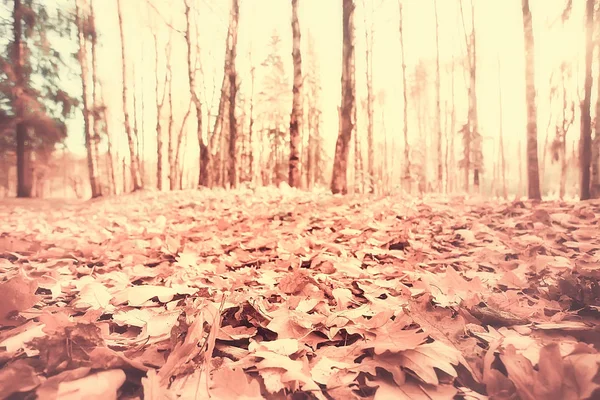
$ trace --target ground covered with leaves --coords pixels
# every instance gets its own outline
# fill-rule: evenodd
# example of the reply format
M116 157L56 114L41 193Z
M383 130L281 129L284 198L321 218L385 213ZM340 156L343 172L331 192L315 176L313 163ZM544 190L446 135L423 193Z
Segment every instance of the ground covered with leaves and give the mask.
M398 197L368 198L268 189L254 191L143 193L79 203L32 201L0 201L0 398L23 399L366 399L560 399L600 398L600 285L600 203L496 203L457 198L449 200L409 200Z

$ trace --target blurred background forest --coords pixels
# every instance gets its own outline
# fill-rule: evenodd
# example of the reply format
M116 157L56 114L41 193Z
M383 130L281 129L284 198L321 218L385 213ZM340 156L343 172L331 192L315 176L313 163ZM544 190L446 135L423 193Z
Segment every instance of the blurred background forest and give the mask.
M475 193L496 197L597 197L600 125L595 122L600 111L600 0L420 0L0 0L0 196L87 198L147 189L172 190L184 188L289 185L306 189L325 187L336 193Z

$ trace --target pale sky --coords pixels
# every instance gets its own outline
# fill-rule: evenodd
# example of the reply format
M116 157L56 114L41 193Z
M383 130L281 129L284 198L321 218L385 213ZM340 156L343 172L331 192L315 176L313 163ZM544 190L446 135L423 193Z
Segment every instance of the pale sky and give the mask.
M484 137L484 157L488 171L487 180L492 179L491 168L497 146L499 121L498 98L498 63L500 64L503 95L503 123L507 158L516 156L518 141L525 138L524 62L521 0L474 0L476 10L478 102L481 132ZM400 156L402 149L402 84L400 63L397 0L366 0L367 7L374 3L374 93L384 95L385 103L375 105L375 132L377 141L384 142L384 128L388 142ZM183 0L123 0L126 29L126 46L129 59L129 75L135 62L138 93L145 96L145 150L152 157L155 153L154 52L150 26L159 34L159 41L163 46L170 31L146 2L152 1L161 12L162 17L184 30ZM575 1L571 21L563 27L559 20L565 0L532 0L532 8L536 46L536 78L538 97L538 129L540 146L544 142L548 117L549 77L562 60L578 60L581 69L584 51L583 1ZM341 0L301 0L301 24L305 57L308 30L315 38L315 49L321 69L322 98L324 117L323 133L331 155L338 132L337 108L340 102L341 50ZM277 31L282 39L282 54L291 83L291 2L283 0L241 0L237 68L243 91L248 91L250 64L247 56L251 47L258 76L269 72L259 66L268 53L267 43L272 32ZM127 153L122 125L120 49L115 0L94 0L97 8L97 27L102 47L99 53L100 79L104 87L109 110L110 128L123 156ZM225 38L230 0L195 0L199 13L201 56L207 90L203 97L215 107L218 101L212 90L219 90L222 77ZM431 84L434 78L435 44L434 0L404 0L404 38L409 80L417 63L422 59L429 66ZM442 95L441 104L450 103L450 78L447 67L454 56L460 64L465 51L464 36L457 0L438 0ZM175 124L177 129L189 103L184 42L180 34L173 32L172 58L175 77ZM365 75L365 45L363 15L363 0L358 0L355 14L357 91L359 106L366 96ZM462 68L457 64L455 77L457 129L466 121L466 91ZM197 150L194 118L190 118L186 162L197 163ZM79 117L74 123L67 142L70 149L77 152L84 151ZM414 110L409 109L411 143L419 141ZM366 141L366 117L359 107L358 120L360 140ZM431 106L428 127L433 128L434 94L432 83L428 101ZM470 29L470 1L463 0L467 30ZM574 140L579 137L578 116L568 136ZM509 162L512 174L516 174L517 162ZM66 6L73 4L73 0L54 0ZM457 153L462 147L457 137ZM159 61L162 69L165 61L163 56Z

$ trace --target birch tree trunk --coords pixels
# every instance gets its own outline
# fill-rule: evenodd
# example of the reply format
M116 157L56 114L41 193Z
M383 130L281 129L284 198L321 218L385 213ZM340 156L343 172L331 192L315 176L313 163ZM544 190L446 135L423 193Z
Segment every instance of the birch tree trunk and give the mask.
M208 186L209 179L208 178L209 171L208 167L210 160L210 153L209 148L203 137L203 124L202 103L196 91L197 83L196 79L197 65L200 57L199 50L200 50L198 42L196 42L196 59L192 60L192 33L189 0L185 0L186 35L185 35L187 55L188 79L191 97L196 111L197 133L197 137L199 148L199 175L198 184L201 186Z
M298 16L298 6L299 0L292 0L292 22L291 22L293 41L293 48L292 52L293 64L293 88L292 109L290 119L290 140L289 171L288 182L290 186L297 188L301 186L300 159L301 128L302 124L303 108L303 102L302 85L303 81L302 72L301 41L301 31Z
M97 71L97 34L95 30L94 31L90 42L91 48L92 80L93 122L93 131L94 135L92 143L92 147L94 151L95 163L98 169L100 164L100 156L99 145L101 134L101 123L106 115L106 109L100 93L101 88L98 80ZM90 1L90 17L95 27L95 17L94 0ZM110 175L114 174L114 169L112 157L110 157L108 165L106 167ZM110 138L107 124L104 122L107 140L110 144ZM100 190L102 191L102 186L100 186ZM112 177L113 181L114 183L114 177ZM112 187L114 190L114 185Z
M370 24L367 23L367 1L363 0L363 5L365 32L365 39L366 75L367 97L366 101L367 115L367 138L368 156L367 161L368 183L368 193L374 193L375 171L374 160L375 156L374 143L374 115L373 72L373 49L374 45L373 12L373 2L369 2L371 6L370 13Z
M586 0L586 42L585 65L584 98L581 104L581 115L579 151L580 159L580 200L586 200L591 198L591 184L590 180L591 176L592 141L591 130L591 117L590 113L591 103L592 75L593 38L594 8L595 0Z
M255 120L254 111L255 85L255 68L251 66L250 76L251 74L251 91L250 95L249 116L248 136L249 146L249 169L250 183L254 184L256 180L255 176L254 165L254 124ZM252 58L250 55L250 61Z
M503 98L501 78L500 60L498 57L498 90L499 124L499 141L500 163L500 167L501 171L500 174L502 182L502 188L503 198L506 199L508 198L508 194L506 182L506 163L504 149L504 142L503 135L504 137L503 124Z
M133 191L137 191L142 189L138 160L135 149L134 140L127 103L128 95L127 70L127 65L125 49L125 41L123 21L121 6L121 0L117 0L117 9L119 29L121 44L122 81L123 88L122 95L124 122L124 126L127 136L130 158L130 167Z
M89 96L90 97L88 84L89 78L89 73L87 55L87 42L82 19L86 17L81 14L83 13L79 4L79 0L75 0L75 19L78 37L78 49L77 56L81 71L80 75L82 83L83 113L85 142L87 157L88 174L92 198L100 197L102 193L100 188L97 168L95 162L95 156L91 128Z
M437 189L440 193L443 188L443 165L442 142L441 112L440 99L440 59L439 36L438 9L437 4L437 0L434 0L435 24L436 59L436 72L435 76L436 98L436 123L437 143L436 141L437 149Z
M162 84L163 88L162 96L158 93L160 92L159 69L159 63L158 40L157 35L153 33L155 56L155 97L156 101L155 105L156 109L156 133L157 155L157 169L156 167L157 188L159 191L163 191L163 164L164 166L163 153L164 148L163 141L163 136L161 119L167 91L168 70L165 67L165 72ZM167 55L166 60L169 62L171 51L171 40L169 35L169 41L167 44Z
M168 139L167 146L168 171L169 189L173 191L176 187L176 181L175 146L174 123L173 90L173 75L171 63L167 59L168 83L167 87L168 89L167 100L169 113L168 114L168 120L167 135Z
M229 135L228 158L228 169L229 187L234 189L237 185L237 156L236 152L238 135L237 128L236 108L237 86L237 76L235 64L236 60L239 14L239 0L232 0L232 5L228 33L228 48L226 61L227 69L227 74L229 81Z
M354 126L353 117L355 106L354 47L354 31L353 16L355 8L354 0L342 0L343 53L342 60L342 76L341 80L342 92L342 102L340 116L340 127L336 144L331 185L331 190L334 195L340 193L346 194L348 189L347 184L347 169L350 143Z
M532 21L532 17L529 5L529 0L522 0L522 8L524 32L525 54L525 72L526 94L527 116L527 161L528 193L529 199L537 200L541 200L538 160L537 129L537 118L536 101L534 51L534 39Z
M408 193L411 193L411 172L410 151L410 147L408 137L408 92L406 70L406 62L404 44L403 19L403 9L402 0L398 0L399 10L399 29L400 47L402 63L403 100L403 126L404 148L404 175L402 179L405 183Z

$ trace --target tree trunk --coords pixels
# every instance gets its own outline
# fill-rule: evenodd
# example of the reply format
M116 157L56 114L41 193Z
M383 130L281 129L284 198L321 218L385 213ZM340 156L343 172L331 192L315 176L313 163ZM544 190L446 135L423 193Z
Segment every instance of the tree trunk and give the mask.
M139 167L140 183L142 187L144 185L143 170L144 169L143 164L142 143L141 136L138 129L140 116L138 112L138 103L137 96L138 92L137 88L138 88L136 81L138 73L136 63L133 64L132 73L133 88L132 95L133 125L132 127L133 131L133 135L135 142L135 151L137 163Z
M524 32L525 54L525 74L526 94L527 116L527 166L528 188L528 198L534 200L541 200L538 160L537 129L537 119L536 100L535 77L534 50L534 39L531 12L529 6L529 0L522 0L522 8Z
M184 134L184 130L188 119L191 114L193 104L193 100L191 100L188 106L188 108L176 136L177 142L176 141L174 160L173 158L174 171L173 175L175 176L176 186L170 190L178 189L182 189L182 185L181 176L182 176L180 164L181 164L181 149L185 135Z
M254 140L253 136L254 132L254 108L255 86L255 68L251 66L250 76L251 74L251 91L250 95L249 118L248 136L249 146L249 170L250 182L253 183L255 182L254 159ZM252 58L250 55L250 59Z
M161 120L163 106L166 98L168 73L167 69L165 69L165 75L163 81L163 92L161 97L159 94L159 85L160 85L158 72L159 64L159 56L157 39L157 35L153 33L155 56L155 79L156 117L157 160L157 189L162 192L163 188L163 136ZM170 50L171 46L170 41L167 45L167 53L166 62L169 62L170 56Z
M593 38L594 6L595 0L586 0L586 43L585 66L584 98L581 104L581 115L579 153L581 174L580 177L580 200L586 200L591 198L591 190L590 173L592 153L591 149L592 145L591 126L591 117L590 113L591 103L592 75Z
M436 111L437 155L437 190L441 193L443 186L443 166L442 143L441 113L440 98L440 60L439 37L439 30L438 15L437 0L434 0L435 24L436 58L436 73L435 77L436 95Z
M167 101L169 110L169 114L167 132L168 139L167 146L167 154L169 170L168 171L169 189L173 191L176 187L176 175L175 152L174 122L173 112L174 114L173 99L173 87L172 83L173 79L173 75L170 63L168 62L167 66L168 76L168 88Z
M596 85L598 90L595 108L595 122L594 137L592 145L592 157L591 180L591 196L594 198L600 198L600 83ZM597 34L597 40L596 45L599 50L598 53L598 68L597 81L600 82L600 34ZM600 23L600 6L597 13L596 18Z
M410 151L410 147L408 137L408 94L406 70L406 62L404 44L403 21L403 15L402 0L398 0L399 10L399 31L400 45L402 64L403 99L403 126L404 148L404 171L402 179L405 183L407 188L407 192L411 194L411 172Z
M356 131L353 137L354 141L353 151L354 149L354 192L364 193L363 176L364 178L362 155L361 146L358 134ZM356 121L356 106L353 116L353 121Z
M100 85L98 81L97 70L97 33L94 29L91 40L92 72L92 85L93 117L93 134L92 147L95 160L94 160L97 170L97 174L99 174L100 166L100 155L99 144L101 137L101 124L102 120L105 116L106 111L100 94ZM96 23L94 5L94 1L90 1L90 17L95 26ZM108 140L108 126L105 124L106 135ZM114 166L111 165L106 165L107 171ZM102 185L99 186L102 195Z
M124 125L127 136L130 158L131 180L132 178L133 192L142 189L142 185L140 177L139 167L135 149L134 140L127 104L128 95L127 72L127 64L125 52L125 39L123 27L123 21L121 7L121 0L117 0L117 9L121 46L122 78L122 83L123 87L122 94Z
M229 52L229 33L226 43L226 57L224 65L224 73L221 87L219 105L212 132L209 139L209 144L203 155L201 148L201 158L204 157L211 165L206 164L206 175L200 174L199 185L202 186L210 187L219 181L220 160L222 160L222 137L225 114L228 98L230 95L229 84L230 84L228 64L227 59ZM217 150L217 157L213 157L209 150L216 150ZM217 148L217 139L220 146Z
M347 194L347 168L349 152L349 147L354 127L353 117L355 105L354 50L354 31L353 16L355 8L354 0L342 0L343 14L342 18L343 34L343 51L341 84L342 88L342 102L339 134L337 139L335 152L331 185L331 191L335 194L340 193Z
M451 63L451 93L452 104L450 114L450 130L451 134L450 143L450 158L449 162L452 167L452 178L449 185L450 187L450 192L453 192L456 188L457 175L456 166L455 139L457 131L456 130L456 119L455 78L455 60L453 55Z
M298 15L298 6L299 0L292 0L292 24L293 47L292 53L294 74L293 81L293 90L292 109L290 119L290 142L289 171L288 182L291 187L301 187L300 159L300 148L301 138L300 134L302 121L303 111L302 82L303 84L302 69L301 44L301 33Z
M239 0L232 0L232 5L228 33L228 40L226 64L227 68L227 74L229 81L229 135L228 158L228 169L229 187L234 189L237 185L237 156L236 151L238 135L237 128L236 108L237 86L237 75L235 65L236 61L239 14Z
M563 142L560 151L561 151L560 158L560 168L559 191L559 199L563 200L566 193L566 181L568 164L567 159L567 154L566 143Z
M519 199L523 196L523 192L522 191L524 186L523 169L523 155L522 144L521 140L519 140L518 145L518 158L519 182L519 186L517 192L517 198Z
M24 102L21 97L24 93L25 87L24 59L26 52L24 48L27 44L23 41L22 34L22 7L21 0L14 0L13 13L13 32L14 36L13 45L13 57L12 61L15 77L15 89L16 97L15 102L16 134L17 190L17 197L24 198L32 197L32 184L30 162L30 153L27 128L24 121L25 111Z
M373 17L373 3L370 2L371 7L370 14L371 18L369 26L367 23L367 1L363 0L363 6L365 30L365 39L366 75L367 97L366 101L367 113L367 137L368 157L367 161L368 183L368 193L374 193L375 171L374 161L375 157L374 142L374 110L373 104L374 100L373 87L373 54L374 40Z
M467 49L469 73L468 99L468 119L467 123L463 129L464 153L464 157L463 162L465 178L465 190L469 193L469 177L471 168L473 168L473 180L475 188L478 192L480 182L479 175L483 163L482 156L482 149L481 136L478 130L478 119L476 83L476 44L475 21L474 5L471 1L471 32L467 35L464 19L464 14L462 10L462 0L460 2L463 27Z
M199 46L197 42L196 47L196 60L192 63L192 45L191 41L192 33L191 27L190 8L188 0L185 0L186 33L185 37L187 49L188 83L189 81L190 94L196 110L197 134L199 149L199 177L198 184L205 187L208 181L207 177L208 171L208 157L210 153L204 140L203 135L203 126L202 103L196 91L196 67L199 56Z
M77 54L78 61L80 65L81 72L83 107L84 133L87 157L88 174L91 191L91 197L96 198L101 196L101 192L97 169L94 162L95 158L93 142L91 130L89 102L88 81L89 75L87 57L87 40L85 36L84 28L82 22L82 14L79 5L79 0L75 0L75 20L77 29L79 46Z
M506 181L506 162L505 158L503 136L504 136L503 127L503 105L502 86L501 79L500 60L498 57L498 89L499 123L499 141L500 163L500 175L502 182L502 188L503 198L507 200L508 196Z

